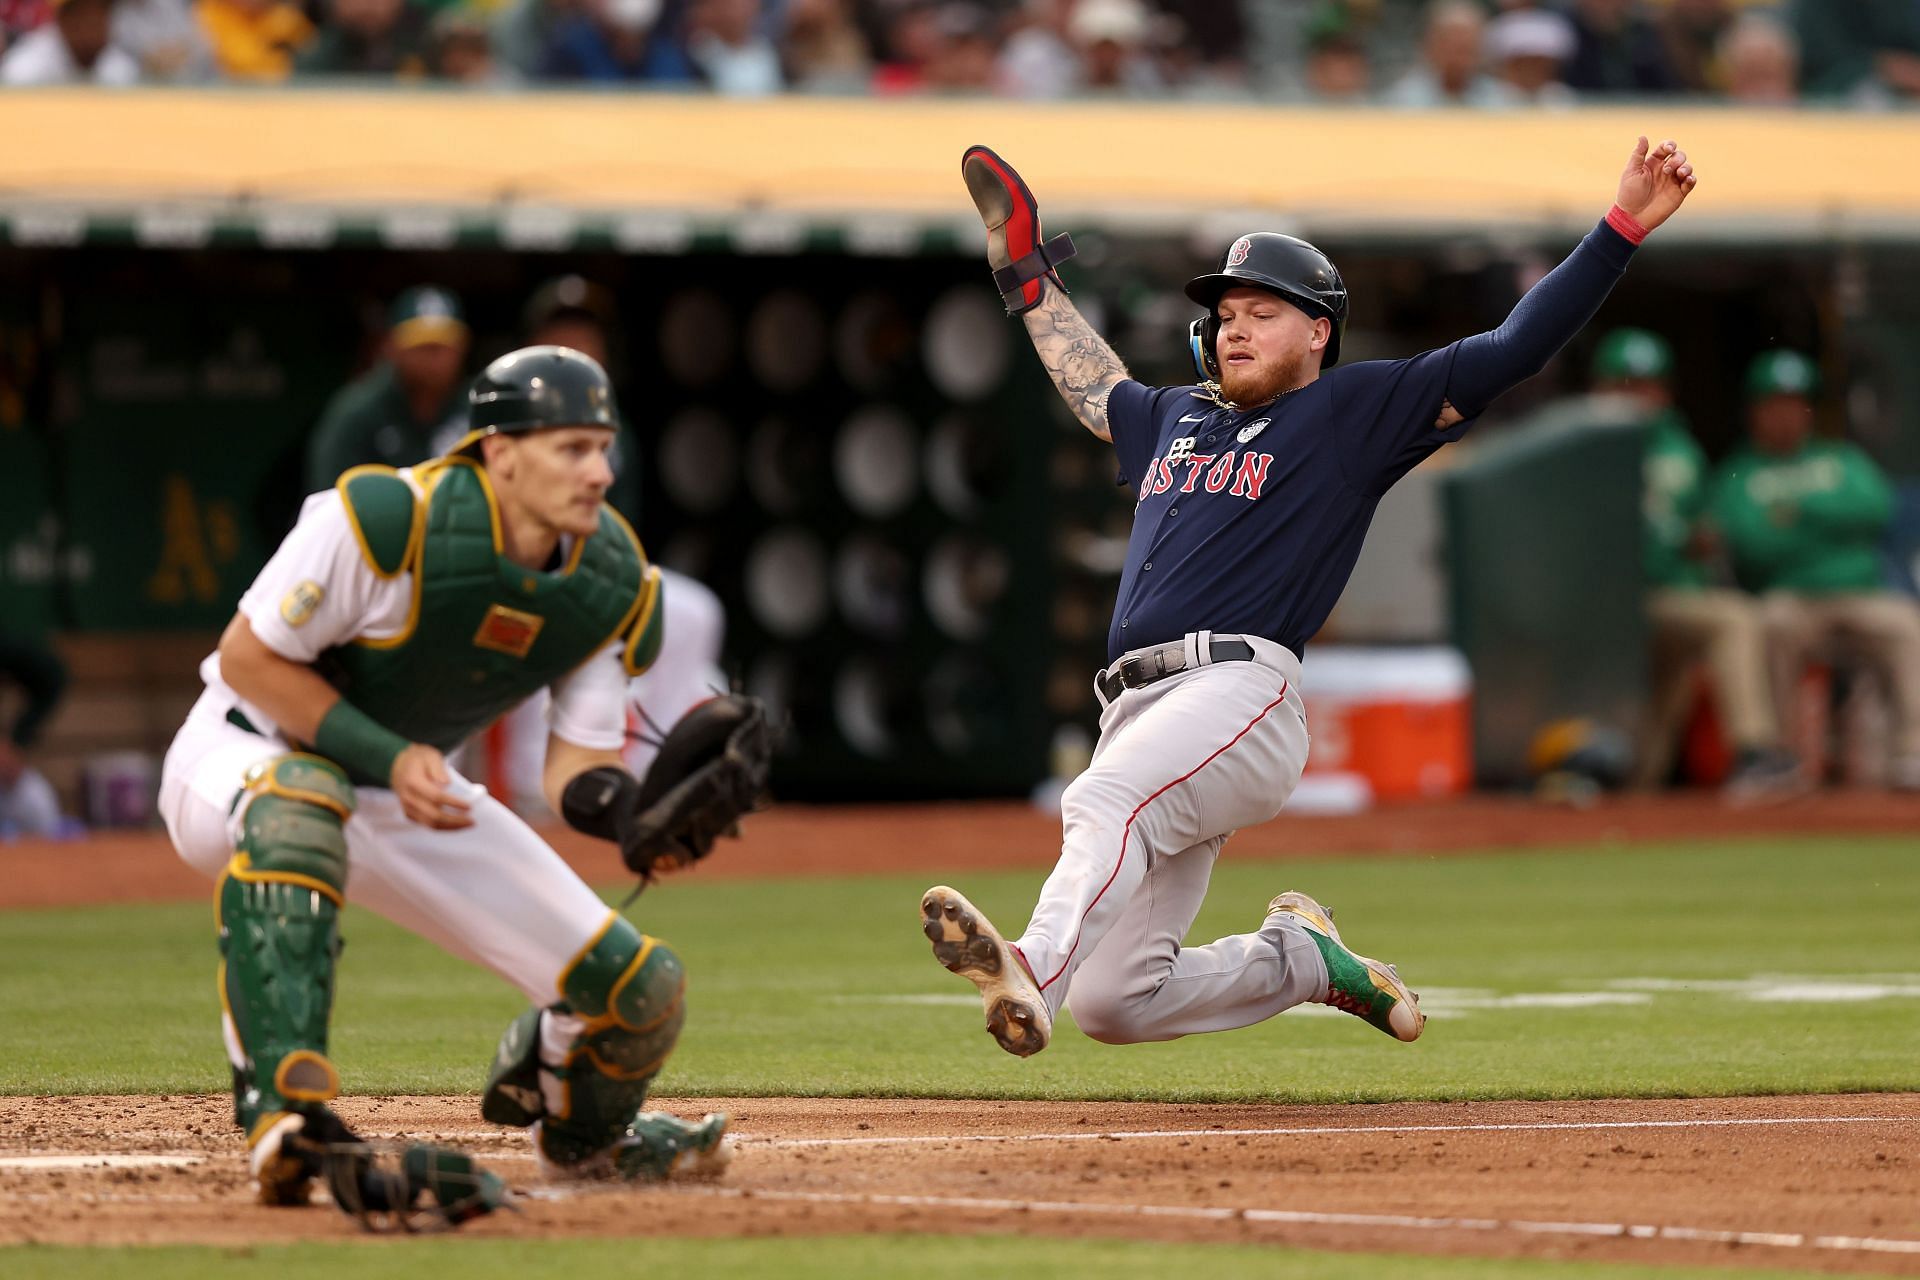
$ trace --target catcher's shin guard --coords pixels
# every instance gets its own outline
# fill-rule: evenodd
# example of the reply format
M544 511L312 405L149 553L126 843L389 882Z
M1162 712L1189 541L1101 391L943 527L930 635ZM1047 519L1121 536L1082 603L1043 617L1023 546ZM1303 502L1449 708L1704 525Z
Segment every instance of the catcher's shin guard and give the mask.
M543 1161L558 1167L578 1166L607 1154L628 1137L655 1077L677 1040L684 1016L684 973L678 957L664 944L638 933L627 920L614 914L599 936L586 947L559 980L561 1004L520 1014L505 1032L482 1100L483 1115L492 1122L522 1127L538 1123L537 1142Z
M1019 315L1038 305L1044 295L1044 282L1050 280L1065 291L1055 268L1076 254L1070 235L1063 233L1048 240L1043 236L1037 202L1016 171L988 147L976 145L963 152L962 171L969 192L988 231L988 261L993 270L993 279L1010 315Z
M287 1112L316 1107L339 1094L339 1078L326 1053L335 964L341 947L337 919L343 902L347 857L343 825L355 808L354 792L345 775L331 760L291 753L260 764L249 773L242 802L240 843L215 892L220 950L219 990L235 1083L236 1120L255 1143Z

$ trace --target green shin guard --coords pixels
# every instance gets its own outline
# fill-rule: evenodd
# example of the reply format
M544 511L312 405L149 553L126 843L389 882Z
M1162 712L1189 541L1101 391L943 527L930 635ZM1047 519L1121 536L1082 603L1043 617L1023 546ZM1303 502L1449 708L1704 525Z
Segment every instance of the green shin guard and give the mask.
M236 1118L250 1137L277 1113L314 1108L339 1094L339 1077L326 1055L335 966L341 947L338 925L346 878L345 822L355 808L352 787L337 766L319 757L294 754L264 762L249 774L240 846L221 879L216 900L223 960L219 977L222 1005L246 1061L235 1068Z
M541 1090L539 1057L541 1009L531 1008L516 1017L503 1034L482 1097L482 1117L491 1123L522 1128L530 1126L543 1118L546 1110Z
M494 1122L522 1126L538 1122L541 1155L555 1166L580 1166L637 1139L649 1147L656 1145L634 1128L650 1086L678 1038L684 1015L684 973L677 956L667 946L640 934L624 919L617 917L560 979L563 1002L552 1007L556 1013L580 1018L584 1024L559 1062L540 1056L540 1010L530 1010L516 1018L503 1037L483 1100L483 1115ZM682 1147L693 1139L674 1138Z

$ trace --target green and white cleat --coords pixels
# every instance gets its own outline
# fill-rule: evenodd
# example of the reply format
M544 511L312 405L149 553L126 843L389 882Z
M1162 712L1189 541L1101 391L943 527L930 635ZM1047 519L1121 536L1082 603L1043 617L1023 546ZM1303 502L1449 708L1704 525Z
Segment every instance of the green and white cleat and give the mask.
M1421 1036L1426 1018L1419 1008L1418 997L1399 976L1395 967L1354 953L1346 947L1328 909L1304 893L1289 891L1274 898L1269 904L1267 920L1284 913L1306 928L1321 952L1328 974L1328 987L1323 1003L1359 1017L1400 1041L1412 1042Z
M729 1118L725 1113L709 1113L699 1122L686 1121L665 1112L647 1111L639 1113L611 1147L582 1161L563 1165L546 1157L535 1125L535 1149L542 1174L549 1182L587 1182L598 1181L653 1182L716 1179L724 1174L734 1155L734 1141L727 1133Z
M937 885L922 895L923 931L932 944L936 959L952 972L972 982L982 995L987 1029L1006 1052L1025 1058L1046 1049L1051 1037L1051 1016L1046 1001L1024 963L983 914L955 889Z

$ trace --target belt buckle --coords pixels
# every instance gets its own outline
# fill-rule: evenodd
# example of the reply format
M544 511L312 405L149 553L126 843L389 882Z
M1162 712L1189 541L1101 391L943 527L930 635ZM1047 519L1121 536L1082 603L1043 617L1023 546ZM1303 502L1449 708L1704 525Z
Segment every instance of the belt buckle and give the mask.
M1122 683L1129 688L1138 689L1165 677L1186 670L1184 648L1176 644L1157 646L1121 660L1118 670ZM1175 661L1170 664L1169 656Z

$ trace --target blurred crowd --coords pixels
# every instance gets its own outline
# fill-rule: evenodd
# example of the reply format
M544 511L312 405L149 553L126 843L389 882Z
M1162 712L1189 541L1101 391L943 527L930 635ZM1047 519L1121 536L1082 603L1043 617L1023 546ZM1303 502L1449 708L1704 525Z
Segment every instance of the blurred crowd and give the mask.
M622 0L0 0L0 84L278 82L298 77L361 77L471 85L641 85L743 96L788 92L985 95L1036 100L1085 96L1229 98L1426 108L1549 105L1630 96L1681 95L1762 107L1812 102L1886 108L1920 100L1920 0Z

